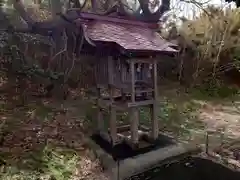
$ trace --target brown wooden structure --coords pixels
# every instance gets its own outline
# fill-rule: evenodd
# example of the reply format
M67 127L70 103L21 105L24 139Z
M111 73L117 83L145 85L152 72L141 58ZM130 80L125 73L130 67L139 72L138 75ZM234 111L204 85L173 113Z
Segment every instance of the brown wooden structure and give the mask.
M157 107L157 59L176 52L172 44L164 40L155 30L159 27L157 23L160 17L169 7L169 0L164 1L155 13L150 13L149 6L150 1L139 0L140 6L139 12L132 15L124 11L123 4L119 0L119 5L115 5L102 15L82 12L80 9L69 9L65 14L61 14L56 18L47 21L39 22L34 21L30 15L26 12L21 0L15 0L13 4L15 8L28 25L28 28L19 29L20 32L26 32L51 37L56 46L56 52L61 49L64 41L64 51L66 50L66 57L70 56L72 59L72 67L75 62L75 56L79 53L91 55L95 57L91 64L94 70L95 76L95 86L97 98L96 103L98 109L97 128L98 133L114 145L123 141L127 142L133 147L138 147L142 135L146 135L149 140L156 140L158 136ZM144 106L151 108L151 128L149 129L140 126L139 119L139 109ZM118 126L118 121L116 115L118 111L130 112L129 125ZM110 120L106 129L103 128L105 121L103 117L103 109L107 109L110 116ZM104 96L101 92L103 89L108 92ZM8 30L13 31L14 27L10 26ZM92 7L93 11L97 8Z
M97 101L98 111L98 130L101 135L104 138L113 143L113 145L123 141L127 142L132 146L136 147L141 135L149 135L150 139L155 140L158 136L158 126L156 110L157 112L157 61L155 58L151 59L132 59L130 58L126 60L122 59L116 60L109 56L105 64L100 61L96 66L97 71L98 95ZM139 109L144 106L151 108L151 119L152 123L151 134L148 134L147 129L140 126L139 123ZM130 125L117 126L117 111L125 111L129 113L130 117L129 121ZM110 117L109 130L108 132L104 132L103 109L105 108L109 108ZM104 97L101 93L101 88L107 90L108 95ZM100 68L102 71L98 71ZM118 93L114 93L118 90Z
M147 137L149 143L154 142L158 137L157 101L158 94L157 81L157 63L158 59L170 54L177 52L172 46L174 45L164 40L152 27L158 27L155 25L122 19L115 17L107 17L85 13L81 15L85 34L95 45L95 47L86 44L84 50L90 54L94 54L96 58L93 62L96 86L95 85L97 112L97 132L101 137L110 142L113 146L124 141L128 143L131 147L135 148L139 147L139 142L142 136ZM139 118L139 112L141 107L149 107L151 114L151 129L140 125ZM122 125L118 126L117 113L120 111L129 113L129 124ZM106 109L109 114L109 125L103 115ZM105 94L101 93L104 89Z

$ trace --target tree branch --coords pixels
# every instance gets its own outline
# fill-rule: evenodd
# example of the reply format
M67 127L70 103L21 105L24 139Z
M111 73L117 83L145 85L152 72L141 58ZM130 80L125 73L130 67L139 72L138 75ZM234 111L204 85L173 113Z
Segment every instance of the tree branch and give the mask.
M21 1L22 0L14 0L13 2L13 6L22 18L28 25L29 26L33 26L35 22L34 21L28 14L24 7L24 6Z
M58 14L58 16L56 18L42 22L37 22L30 17L30 16L25 9L23 3L20 1L22 0L14 0L13 3L14 7L17 11L19 14L27 24L29 28L24 30L29 33L33 33L43 35L45 36L50 34L53 31L59 29L59 30L67 26L71 23L74 24L74 21L79 18L79 14L80 10L67 11L67 13L65 14Z
M157 22L159 21L161 16L162 16L162 14L168 10L169 10L170 4L170 0L162 0L162 4L161 5L159 3L161 2L155 2L154 5L157 6L155 5L160 5L157 10L155 11L157 12L152 13L149 8L149 5L150 1L148 0L149 1L143 0L139 0L140 6L143 12L144 13L142 13L146 21Z
M169 10L170 4L170 0L162 0L162 4L161 5L159 3L160 3L159 0L155 0L158 1L152 4L154 5L160 5L157 9L156 12L152 13L149 8L149 4L152 3L148 0L138 0L140 7L135 11L133 10L124 3L123 1L127 1L125 0L118 0L120 8L121 13L131 18L132 19L134 19L147 22L155 22L155 23L159 21L161 16L164 15L162 14L168 10ZM132 10L132 13L128 11L128 10Z
M23 4L22 4L21 0L14 0L14 6L17 11L20 15L26 22L28 24L28 28L24 29L18 29L17 31L35 34L39 34L43 36L51 36L51 37L54 42L56 46L55 50L58 52L62 50L62 46L65 45L67 46L67 51L70 56L71 56L79 50L79 48L74 46L78 45L76 43L76 42L79 38L77 37L84 37L86 41L92 45L94 45L94 43L88 38L87 37L85 32L82 26L81 21L75 21L81 17L80 15L81 9L76 9L68 10L65 14L59 13L55 18L41 22L37 22L30 17L30 16L25 9ZM68 39L67 44L63 41L63 34L66 34Z

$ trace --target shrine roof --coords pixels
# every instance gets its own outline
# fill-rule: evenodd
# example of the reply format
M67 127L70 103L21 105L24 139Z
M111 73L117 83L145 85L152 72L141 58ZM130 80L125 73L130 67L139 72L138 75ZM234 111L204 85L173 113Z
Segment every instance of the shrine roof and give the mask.
M126 50L133 51L141 51L162 52L166 52L173 53L178 51L175 49L176 45L169 42L162 38L156 30L159 26L156 24L148 23L137 21L114 17L105 16L101 16L88 13L81 13L81 20L84 19L83 24L84 29L88 38L95 42L104 42L115 43L117 44Z

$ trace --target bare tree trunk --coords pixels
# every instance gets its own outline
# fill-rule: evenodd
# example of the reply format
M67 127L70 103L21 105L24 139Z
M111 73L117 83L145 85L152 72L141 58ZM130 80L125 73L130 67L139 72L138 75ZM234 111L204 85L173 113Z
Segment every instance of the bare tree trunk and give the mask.
M40 5L42 1L43 0L34 0L34 4Z
M61 1L59 0L49 0L50 2L50 7L52 14L53 17L56 17L56 15L62 12L62 8Z
M65 0L63 6L63 13L66 13L67 11L70 7L70 2L66 0Z
M105 3L104 7L104 11L108 11L110 8L111 7L114 5L115 1L116 0L106 0Z
M97 0L91 0L92 10L93 12L97 12L98 7L97 2Z

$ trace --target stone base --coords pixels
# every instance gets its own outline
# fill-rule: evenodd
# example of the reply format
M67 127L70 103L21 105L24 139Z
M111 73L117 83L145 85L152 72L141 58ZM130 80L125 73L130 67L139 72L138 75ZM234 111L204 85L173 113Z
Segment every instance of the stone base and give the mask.
M108 152L104 149L92 139L89 139L89 145L93 150L98 158L99 158L106 173L109 175L111 180L123 180L141 172L148 169L153 167L158 164L164 164L170 162L179 158L180 159L191 155L200 153L201 149L195 146L191 146L177 143L172 143L165 146L164 147L160 146L156 146L148 150L148 152L141 153L131 157L121 158L116 159L108 150ZM127 151L123 153L128 153Z

